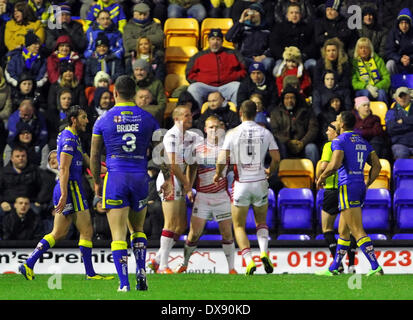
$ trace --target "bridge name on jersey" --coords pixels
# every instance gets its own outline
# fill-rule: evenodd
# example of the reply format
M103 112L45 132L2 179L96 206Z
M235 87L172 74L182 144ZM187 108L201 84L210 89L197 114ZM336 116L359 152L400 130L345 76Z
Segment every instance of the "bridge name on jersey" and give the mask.
M116 126L117 130L117 132L139 132L139 124L137 123L133 124L120 124Z

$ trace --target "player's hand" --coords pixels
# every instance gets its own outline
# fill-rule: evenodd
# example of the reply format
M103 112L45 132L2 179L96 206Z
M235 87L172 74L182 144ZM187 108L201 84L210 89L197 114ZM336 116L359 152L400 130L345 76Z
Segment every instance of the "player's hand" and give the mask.
M160 190L159 192L162 193L164 198L168 198L172 193L172 184L168 181L163 181L165 182L161 185Z
M267 169L264 169L266 176L267 180L268 179L272 176L271 170L270 172L270 168L265 168Z
M316 188L319 189L323 188L324 187L326 178L323 178L321 175L317 180L316 184Z
M186 193L188 194L186 194L189 201L192 203L194 202L194 195L192 189L188 192Z
M61 214L63 211L66 205L67 199L67 194L62 194L59 199L59 201L55 209L55 212L59 214Z
M218 184L219 180L221 180L223 177L220 175L219 175L216 173L213 178L213 182L216 184Z
M102 183L100 182L96 183L95 181L94 186L95 195L98 197L102 197L102 189L103 191Z

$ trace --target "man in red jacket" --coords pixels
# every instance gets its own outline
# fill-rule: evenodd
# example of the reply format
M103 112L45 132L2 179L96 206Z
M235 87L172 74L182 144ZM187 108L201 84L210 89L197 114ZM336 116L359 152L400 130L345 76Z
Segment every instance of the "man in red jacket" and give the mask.
M219 91L227 101L231 101L236 104L237 93L240 82L247 74L244 60L238 51L229 49L223 47L223 35L221 29L212 29L208 37L209 48L199 52L190 59L186 68L186 76L187 80L190 84L187 91L192 95L197 102L200 108L206 100L209 93Z

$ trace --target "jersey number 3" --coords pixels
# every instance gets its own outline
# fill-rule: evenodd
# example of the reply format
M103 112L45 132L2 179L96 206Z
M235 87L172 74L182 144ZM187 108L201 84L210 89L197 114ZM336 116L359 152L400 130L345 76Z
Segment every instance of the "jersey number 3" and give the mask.
M124 144L126 145L122 145L122 148L124 151L129 153L134 151L136 148L136 136L132 133L126 133L122 136L122 140L127 142Z

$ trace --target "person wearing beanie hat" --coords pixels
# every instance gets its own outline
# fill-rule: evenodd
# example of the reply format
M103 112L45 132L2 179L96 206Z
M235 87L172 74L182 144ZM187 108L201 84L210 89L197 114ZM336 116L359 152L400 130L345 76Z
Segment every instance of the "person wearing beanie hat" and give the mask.
M325 4L325 8L327 9L328 8L334 9L336 11L340 11L341 4L341 0L327 0Z
M269 28L265 23L264 17L265 11L260 3L252 3L248 8L243 11L239 20L235 22L225 35L225 39L230 42L234 43L246 61L247 68L252 62L261 62L264 66L267 74L268 74L274 65L274 59L271 54L270 47L270 32Z
M26 48L34 44L38 44L40 47L40 39L33 31L29 31L25 36L25 46Z
M300 50L294 46L289 46L291 47L286 47L283 53L283 62L279 65L277 73L275 76L279 96L281 96L283 89L283 81L286 76L295 75L299 80L299 90L301 94L307 97L311 94L311 79L308 71L304 69L304 66L302 62Z
M403 8L399 13L396 20L396 23L387 36L387 47L386 54L387 60L386 67L391 75L405 73L413 73L413 42L412 19L413 16L409 8Z

